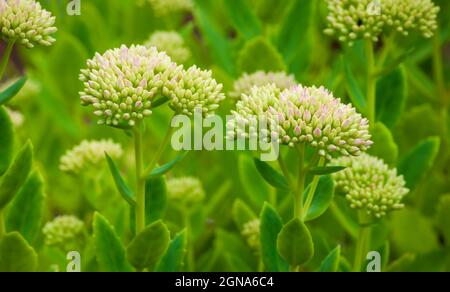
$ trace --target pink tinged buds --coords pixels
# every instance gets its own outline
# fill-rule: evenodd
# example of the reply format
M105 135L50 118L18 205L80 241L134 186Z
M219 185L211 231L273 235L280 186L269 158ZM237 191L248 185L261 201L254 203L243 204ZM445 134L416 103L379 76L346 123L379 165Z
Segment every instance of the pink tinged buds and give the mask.
M101 115L98 110L94 113L100 117L99 124L118 125L123 123L133 126L135 122L151 114L151 101L157 93L163 91L163 85L168 83L169 78L176 74L173 64L167 55L160 53L154 48L146 48L142 46L132 46L129 48L122 46L120 48L109 50L102 55L96 53L94 57L87 61L87 69L81 69L80 80L84 81L84 89L80 96L83 105L91 105L96 109L103 110Z

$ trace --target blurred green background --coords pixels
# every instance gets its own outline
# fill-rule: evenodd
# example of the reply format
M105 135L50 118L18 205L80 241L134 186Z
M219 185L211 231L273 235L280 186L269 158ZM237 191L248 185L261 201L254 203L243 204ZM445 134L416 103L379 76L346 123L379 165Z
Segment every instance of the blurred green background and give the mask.
M81 107L78 93L83 87L78 78L79 71L93 55L121 45L143 44L155 30L175 30L181 33L193 56L185 65L195 64L205 69L212 69L216 79L223 84L226 92L232 89L233 83L245 70L287 71L295 75L298 82L307 85L324 85L346 102L350 101L344 66L349 66L360 84L364 84L363 74L365 59L362 44L357 43L351 48L344 47L323 33L326 19L326 6L323 1L280 0L195 0L193 11L176 13L161 17L155 14L147 1L119 0L81 0L81 15L69 16L66 12L66 1L41 1L57 18L56 44L48 48L16 49L8 72L9 76L27 75L29 79L25 87L9 106L21 112L25 118L23 125L16 130L21 143L29 138L34 144L37 163L46 181L46 216L48 220L59 214L76 214L82 218L84 209L82 197L96 188L91 180L66 174L59 170L59 159L65 152L85 139L112 138L127 150L120 165L125 174L133 165L130 138L121 131L97 125L90 110ZM420 178L406 200L406 208L393 214L377 226L372 247L379 248L390 238L391 261L407 254L416 255L401 268L416 271L437 271L450 270L450 203L443 197L450 194L449 109L441 103L433 73L433 41L412 37L400 38L391 58L411 50L401 66L405 78L406 98L401 119L389 125L390 141L377 141L383 145L380 154L393 165L424 139L437 136L441 138L441 146L435 164L428 167L425 177ZM192 214L199 271L210 271L256 270L256 259L237 230L232 220L231 208L237 198L243 199L258 215L264 200L269 200L274 192L259 176L253 166L247 163L251 154L244 152L212 152L200 151L190 153L170 176L195 176L200 178L206 190L206 199ZM311 224L316 245L316 255L309 265L313 269L338 243L342 245L344 254L352 254L351 236L339 223L332 209ZM128 208L115 191L106 168L99 176L101 209L123 238L127 238ZM446 85L450 84L450 2L445 0L435 1L441 8L439 37L443 45L440 49L444 60L444 73ZM147 120L146 151L150 154L156 150L169 124L170 110L158 110ZM277 204L281 213L287 220L291 213L286 195L279 194ZM180 231L180 220L169 207L166 216L172 230ZM63 263L65 259L47 252L48 261L41 263L43 270L48 270L56 257ZM220 111L221 115L228 114L234 103L226 99ZM167 162L177 154L169 149L163 158ZM337 204L344 208L341 198L336 198ZM43 243L38 239L33 245L39 246ZM96 270L95 264L89 268Z

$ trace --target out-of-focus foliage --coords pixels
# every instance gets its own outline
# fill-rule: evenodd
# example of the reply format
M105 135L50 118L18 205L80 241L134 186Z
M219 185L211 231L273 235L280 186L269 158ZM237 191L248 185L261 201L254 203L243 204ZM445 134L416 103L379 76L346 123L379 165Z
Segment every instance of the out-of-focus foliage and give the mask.
M50 47L16 48L7 71L7 77L28 76L26 83L5 84L0 91L0 203L4 213L7 234L0 239L0 271L55 270L65 270L67 249L45 245L44 224L63 214L73 214L86 224L79 243L83 271L131 271L144 269L162 271L287 271L290 265L301 265L307 271L347 271L355 250L356 215L341 196L319 182L321 194L313 203L305 222L292 218L293 198L286 190L287 182L275 164L255 164L252 153L244 151L195 151L179 154L167 150L163 152L163 164L146 182L148 227L134 239L134 193L125 181L134 182L132 140L124 131L97 125L91 111L80 106L79 92L84 85L78 79L79 72L93 55L121 45L144 44L155 31L177 31L191 53L185 64L212 70L213 77L224 86L225 93L233 91L233 84L242 74L260 71L285 71L306 86L323 84L345 103L351 103L364 115L367 108L364 98L366 84L364 43L356 40L351 48L325 35L327 10L324 1L308 0L193 0L191 8L164 15L154 11L149 1L119 0L81 0L81 15L67 15L65 1L39 1L56 16L56 42ZM397 36L394 47L386 57L387 71L382 72L377 84L376 124L371 129L374 144L369 153L383 160L403 175L410 192L403 202L407 207L389 214L374 224L369 249L380 251L389 246L390 253L383 266L385 271L450 271L450 87L450 1L433 0L440 8L435 39ZM123 155L77 175L61 172L60 157L84 139L94 140L111 139L123 148ZM156 151L167 129L173 112L168 108L161 108L145 121L144 154L149 156ZM188 206L180 200L172 200L165 181L190 175L202 181L205 196ZM259 218L259 251L255 252L242 233L245 224ZM22 125L14 129L3 104L25 116ZM297 154L282 150L287 169L296 173ZM229 114L237 100L227 97L218 111L221 116ZM438 81L437 57L441 58L444 90ZM382 36L375 50L380 54L384 40ZM313 179L310 174L306 179L308 185Z

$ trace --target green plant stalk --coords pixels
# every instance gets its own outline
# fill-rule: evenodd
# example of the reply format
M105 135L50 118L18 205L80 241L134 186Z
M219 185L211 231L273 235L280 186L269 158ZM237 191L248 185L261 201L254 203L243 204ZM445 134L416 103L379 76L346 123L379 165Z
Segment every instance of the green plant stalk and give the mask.
M312 184L311 182L311 187L307 195L305 203L303 209L303 213L301 218L303 222L304 221L307 215L308 211L311 206L319 181L320 177L321 176L317 175L313 178ZM325 158L321 157L318 162L317 166L320 167L324 166L325 162Z
M147 168L144 170L142 175L144 180L151 173L156 166L160 158L170 141L174 128L173 128L169 126L169 128L166 133L164 138Z
M369 122L373 126L376 120L376 83L377 79L375 75L376 74L376 70L375 57L373 43L371 40L367 40L366 43L365 48L367 60L367 93L366 95L368 107L367 113Z
M135 209L136 217L136 235L143 231L145 227L145 180L142 175L143 169L143 163L142 140L142 128L139 122L134 130L135 163L136 181L136 211Z
M187 208L186 206L182 211L183 213L184 224L186 229L187 241L187 257L188 271L190 272L194 272L195 270L194 249L192 242L192 230L190 220L190 213Z
M0 210L0 237L1 239L6 232L5 224L4 219L3 210Z
M15 43L15 40L12 40L8 41L5 49L4 54L0 63L0 81L1 81L5 72Z
M433 62L433 76L438 88L438 92L442 102L442 104L446 109L449 105L449 98L448 98L445 84L443 60L442 55L442 50L439 31L437 31L433 39L433 54L432 58Z
M290 190L294 190L294 184L292 181L292 179L288 169L285 163L281 154L281 152L278 156L278 163L281 170L283 174L287 181L288 185L290 189Z
M294 214L293 218L302 218L303 214L303 196L305 180L304 162L305 150L305 146L303 143L297 148L298 150L299 158L297 187L296 191L294 195Z
M385 40L384 46L383 47L379 55L377 65L379 71L380 69L380 72L383 68L388 55L394 45L395 33L391 33Z
M363 211L359 211L359 222L360 226L358 234L357 243L355 253L354 263L353 268L353 272L361 272L361 268L364 261L367 255L370 240L371 228L364 216Z

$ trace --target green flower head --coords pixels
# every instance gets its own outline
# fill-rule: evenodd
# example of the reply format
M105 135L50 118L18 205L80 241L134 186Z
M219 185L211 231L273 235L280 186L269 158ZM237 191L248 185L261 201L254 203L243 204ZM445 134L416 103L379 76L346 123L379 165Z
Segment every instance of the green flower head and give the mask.
M390 211L403 208L404 206L401 202L403 198L409 191L405 186L405 182L403 176L399 176L396 169L390 169L381 159L364 154L359 157L343 157L333 160L330 164L348 167L342 171L332 174L336 184L337 190L345 194L347 200L352 208L363 210L369 215L379 218L384 216Z
M98 123L117 127L124 126L133 127L137 122L152 114L152 101L161 93L165 84L181 69L164 53L153 47L135 46L127 47L123 45L119 48L106 51L103 55L97 54L91 59L87 61L87 69L81 70L80 79L84 85L84 90L80 93L82 105L93 107L95 115L99 117Z
M172 200L182 202L187 205L191 205L201 201L205 198L205 193L202 184L200 180L194 177L181 177L179 178L172 178L167 180L167 186L169 198Z
M156 31L151 35L149 40L145 44L145 46L150 47L156 47L160 51L166 52L168 56L170 56L172 60L178 63L184 63L190 58L191 54L189 48L185 46L184 40L180 34L174 31Z
M65 153L65 155L61 157L60 162L60 170L71 173L78 174L87 169L93 166L96 166L105 161L105 152L113 158L119 158L123 153L122 147L110 140L91 141L85 140L81 142L81 143Z
M194 65L188 69L180 71L169 81L164 89L164 95L170 98L169 103L170 107L178 114L193 115L195 111L200 111L203 116L213 115L219 106L219 104L225 97L222 91L223 85L217 82L212 76L212 72L207 70L203 70Z
M55 25L55 17L48 11L42 8L40 4L33 0L0 0L0 19L1 37L7 41L15 41L28 48L32 48L36 45L50 46L56 40L50 35L57 31Z
M260 246L260 221L259 219L255 219L244 224L241 234L246 240L248 245L253 251L258 252L259 252Z
M43 229L43 233L45 237L45 241L46 245L51 246L57 246L67 250L78 246L78 243L82 240L84 228L84 224L81 220L74 216L69 215L65 215L56 217L53 221L46 223Z
M437 15L440 9L430 0L344 0L327 0L329 13L327 18L329 27L325 30L325 34L337 36L340 41L349 43L351 46L356 39L369 39L376 42L381 34L387 30L396 31L406 36L411 32L417 32L427 38L432 37L437 27Z
M230 97L238 99L244 94L249 95L253 87L260 87L266 85L273 84L281 90L288 89L297 85L294 75L289 75L284 72L270 72L258 71L251 74L244 73L239 79L234 82L234 90L229 93Z

